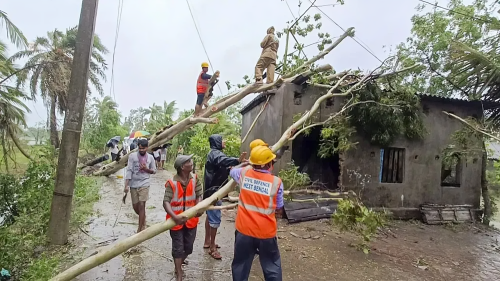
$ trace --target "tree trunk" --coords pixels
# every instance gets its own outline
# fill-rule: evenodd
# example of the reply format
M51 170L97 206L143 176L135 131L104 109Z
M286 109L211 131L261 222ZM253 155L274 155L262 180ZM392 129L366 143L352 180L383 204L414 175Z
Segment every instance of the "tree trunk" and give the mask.
M18 138L17 138L12 129L12 128L9 127L8 130L9 135L12 140L20 152L27 158L32 161L33 161L33 159L24 149L21 145Z
M56 108L57 106L56 101L57 101L55 97L51 97L50 100L50 115L49 119L50 133L50 137L51 145L55 147L56 149L59 148L59 138L57 128L57 123Z
M492 214L492 207L490 198L489 194L487 176L486 178L487 163L488 159L487 158L487 152L485 143L484 140L482 144L483 148L482 154L481 177L481 191L483 199L484 207L483 220L483 224L490 226L489 225Z
M84 114L90 65L91 52L94 39L95 22L98 4L98 0L83 0L76 39L76 46L69 85L68 96L69 103L65 115L61 146L58 161L56 178L51 207L50 217L48 229L48 236L51 243L61 245L67 242L72 201L75 184L76 172L81 132Z

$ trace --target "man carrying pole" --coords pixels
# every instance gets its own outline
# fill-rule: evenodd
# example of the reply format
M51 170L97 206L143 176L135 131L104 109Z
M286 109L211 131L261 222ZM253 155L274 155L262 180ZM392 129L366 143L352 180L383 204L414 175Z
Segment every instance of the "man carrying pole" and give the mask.
M177 172L172 179L167 181L165 185L165 193L163 202L163 206L167 214L166 219L172 218L177 225L170 230L170 235L172 239L172 255L174 259L176 278L177 281L183 281L183 274L182 265L193 250L193 246L196 236L197 226L199 218L202 214L198 214L194 217L190 219L180 214L195 206L202 200L203 190L202 183L198 181L197 176L192 174L193 166L192 155L178 155L175 161L174 166Z
M283 194L283 185L282 180L270 173L276 155L266 145L257 145L251 151L249 161L251 166L241 167L245 165L231 169L230 175L240 186L239 202L235 225L236 230L235 239L234 258L232 264L233 281L247 281L255 254L259 252L259 258L264 275L266 281L282 281L281 259L276 236L277 232L276 210L280 210L284 207Z

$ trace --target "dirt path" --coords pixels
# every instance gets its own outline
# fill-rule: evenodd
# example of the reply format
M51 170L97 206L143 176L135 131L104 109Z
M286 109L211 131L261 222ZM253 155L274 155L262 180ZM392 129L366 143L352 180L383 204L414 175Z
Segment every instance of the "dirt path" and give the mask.
M380 237L373 243L372 253L367 256L348 245L355 240L350 234L341 233L329 224L328 220L289 225L285 222L280 222L278 235L282 258L284 280L406 280L410 281L417 280L498 280L500 275L500 236L497 232L485 231L473 226L450 228L424 225L419 223L394 223L393 231L396 236ZM168 232L155 237L102 265L80 276L77 280L172 280L174 267L171 258L171 240ZM73 243L84 249L83 254L75 258L76 261L108 246L99 246L101 242L124 238L134 234L137 228L137 216L132 210L129 197L125 206L121 204L123 179L111 178L106 179L101 190L101 200L95 204L96 216L90 219L88 225L83 228L92 238L80 232L72 237ZM187 260L191 263L185 267L187 276L185 280L232 280L230 270L234 238L234 211L225 211L217 239L223 257L222 261L215 261L202 249L204 236L204 224L206 216L201 216L194 253ZM147 219L148 225L163 221L166 217L162 205L164 183L172 174L167 171L159 171L153 178L150 193L150 199L147 203ZM251 275L250 281L264 280L256 256ZM417 268L417 262L422 266Z

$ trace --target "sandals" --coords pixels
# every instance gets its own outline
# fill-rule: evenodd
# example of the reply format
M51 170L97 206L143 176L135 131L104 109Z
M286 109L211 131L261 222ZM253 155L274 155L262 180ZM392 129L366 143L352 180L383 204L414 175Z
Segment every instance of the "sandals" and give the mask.
M222 258L222 257L218 251L216 250L214 251L210 251L209 254L211 257L217 260L221 260Z

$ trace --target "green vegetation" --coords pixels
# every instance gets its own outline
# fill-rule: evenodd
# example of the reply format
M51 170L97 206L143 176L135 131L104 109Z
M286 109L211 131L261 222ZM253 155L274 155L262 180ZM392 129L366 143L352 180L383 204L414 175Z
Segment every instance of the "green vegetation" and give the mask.
M299 172L298 168L300 167L296 166L293 162L288 164L286 168L280 170L279 174L278 175L282 181L286 190L291 190L307 186L311 181L309 175L306 173Z
M0 228L0 264L11 272L15 279L28 280L46 280L50 278L59 264L62 255L58 248L51 248L47 246L46 235L50 213L51 202L56 170L54 150L49 147L43 147L37 156L38 161L29 163L28 168L23 175L0 174L0 193L3 197L0 201L0 213L4 220ZM73 228L83 223L92 212L93 203L97 201L99 197L98 193L99 187L96 179L78 176L75 183L76 187L74 192L72 220L71 224Z
M350 198L348 199L340 199L337 209L333 216L333 221L335 225L339 226L342 231L353 231L361 240L354 246L366 254L370 253L370 246L369 244L373 236L377 233L379 229L387 225L387 218L385 213L376 212L363 205L359 199L355 198Z

